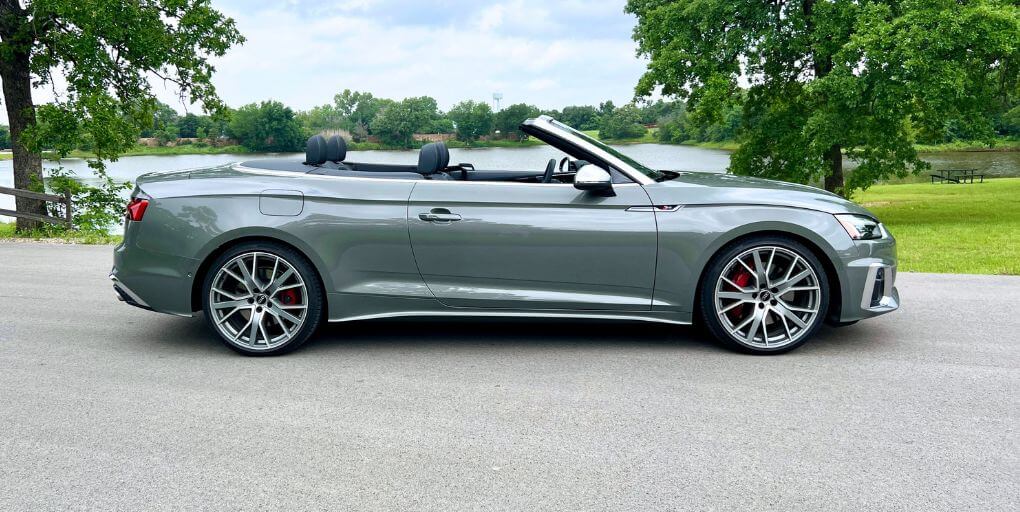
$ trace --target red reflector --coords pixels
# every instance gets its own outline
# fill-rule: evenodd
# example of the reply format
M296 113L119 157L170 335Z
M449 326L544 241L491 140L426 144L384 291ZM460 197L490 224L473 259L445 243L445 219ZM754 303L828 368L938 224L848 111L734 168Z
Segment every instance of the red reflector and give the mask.
M149 201L146 199L133 198L127 206L127 216L130 221L141 221L148 205Z

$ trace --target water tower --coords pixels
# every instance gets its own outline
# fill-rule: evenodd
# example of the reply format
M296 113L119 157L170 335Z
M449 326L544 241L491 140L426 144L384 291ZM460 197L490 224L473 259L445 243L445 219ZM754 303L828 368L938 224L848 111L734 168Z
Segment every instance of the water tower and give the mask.
M503 98L503 93L497 92L492 94L493 101L493 105L494 111L498 112L500 109L500 103Z

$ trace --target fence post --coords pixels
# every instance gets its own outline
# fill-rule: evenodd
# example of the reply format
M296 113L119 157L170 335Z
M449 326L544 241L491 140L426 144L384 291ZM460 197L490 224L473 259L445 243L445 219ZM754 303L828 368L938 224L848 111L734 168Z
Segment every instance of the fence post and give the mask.
M69 229L73 228L72 219L72 197L69 189L64 191L65 214L65 218L67 225Z

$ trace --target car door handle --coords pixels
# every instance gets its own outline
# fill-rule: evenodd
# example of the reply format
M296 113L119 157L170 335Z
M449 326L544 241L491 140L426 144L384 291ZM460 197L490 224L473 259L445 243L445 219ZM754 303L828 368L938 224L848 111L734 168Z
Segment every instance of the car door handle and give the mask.
M419 219L429 222L451 222L458 221L462 219L461 215L452 213L444 209L434 209L430 212L419 213Z

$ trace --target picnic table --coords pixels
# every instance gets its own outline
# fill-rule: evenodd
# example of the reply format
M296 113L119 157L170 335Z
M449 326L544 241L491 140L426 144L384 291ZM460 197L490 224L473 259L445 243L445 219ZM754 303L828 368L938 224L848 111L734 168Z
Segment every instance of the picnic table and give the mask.
M984 174L980 173L974 169L944 169L940 170L935 170L936 174L931 174L931 182L933 185L937 181L940 183L974 183L975 178L979 179L979 183L983 183Z

